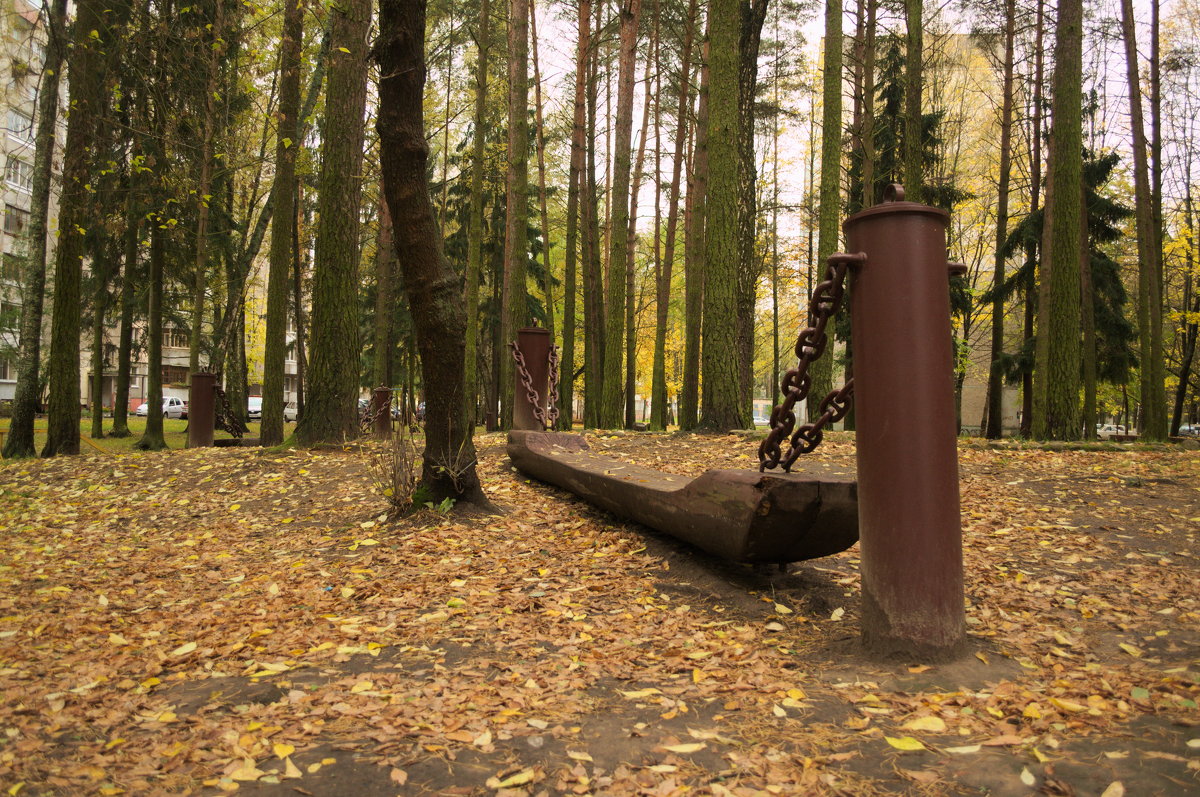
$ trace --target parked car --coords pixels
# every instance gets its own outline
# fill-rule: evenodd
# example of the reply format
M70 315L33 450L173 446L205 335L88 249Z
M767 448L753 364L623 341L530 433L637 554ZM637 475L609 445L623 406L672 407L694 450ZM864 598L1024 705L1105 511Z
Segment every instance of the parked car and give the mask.
M162 403L162 413L164 418L185 419L188 417L187 401L181 399L172 397L164 397ZM149 413L149 403L143 403L136 409L135 414L140 417L147 417Z
M253 396L248 398L248 419L254 421L260 421L262 413L262 397L258 396ZM288 402L284 408L284 418L285 422L295 422L298 417L298 410L295 402Z
M1179 436L1188 437L1200 437L1200 425L1194 424L1184 424L1179 427L1178 432Z
M1113 424L1097 424L1096 430L1098 438L1102 440L1109 440L1116 437L1132 435L1136 435L1136 431L1132 433L1127 431L1125 425Z

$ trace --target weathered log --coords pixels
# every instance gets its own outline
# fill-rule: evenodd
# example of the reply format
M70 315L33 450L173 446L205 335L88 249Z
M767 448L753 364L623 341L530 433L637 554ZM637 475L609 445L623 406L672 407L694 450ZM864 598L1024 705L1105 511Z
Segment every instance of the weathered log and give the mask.
M827 556L847 549L858 540L857 485L854 480L838 476L806 477L801 474L765 474L754 471L712 470L694 479L664 473L591 453L583 437L569 434L513 430L509 435L507 454L521 472L567 490L594 505L680 539L727 560L762 563L785 563Z

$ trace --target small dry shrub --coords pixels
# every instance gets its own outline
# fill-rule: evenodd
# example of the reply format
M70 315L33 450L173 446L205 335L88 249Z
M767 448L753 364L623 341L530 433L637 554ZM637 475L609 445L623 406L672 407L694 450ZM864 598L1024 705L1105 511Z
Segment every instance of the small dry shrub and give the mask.
M421 456L410 430L406 424L399 424L389 438L370 445L368 449L368 465L375 488L387 502L389 516L396 517L407 514L413 510L421 472Z

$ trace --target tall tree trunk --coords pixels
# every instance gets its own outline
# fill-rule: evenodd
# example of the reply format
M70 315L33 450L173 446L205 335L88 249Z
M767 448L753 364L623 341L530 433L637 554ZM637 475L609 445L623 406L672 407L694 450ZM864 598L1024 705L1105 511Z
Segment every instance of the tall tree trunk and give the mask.
M302 445L339 442L358 435L357 407L359 347L357 266L359 258L359 221L366 85L366 40L371 21L371 0L347 0L332 8L331 48L325 113L327 134L323 142L317 202L319 222L315 244L315 264L313 280L312 359L310 368L306 410L294 433Z
M866 0L866 20L864 28L863 73L862 91L863 95L863 115L860 136L862 143L862 151L863 207L872 207L876 202L874 183L876 162L875 133L875 73L877 16L878 0Z
M543 292L546 327L553 342L555 331L553 289L553 279L550 254L551 242L548 215L548 202L546 182L545 147L543 120L543 108L537 38L535 0L529 0L529 8L531 51L535 92L535 123L536 135L535 139L539 182L539 204L542 238L542 250L544 274Z
M506 210L506 224L501 309L502 326L501 341L503 346L516 341L517 330L529 322L526 274L528 255L528 162L529 155L528 102L528 0L509 0L509 75ZM506 429L511 425L514 397L513 373L514 365L507 348L497 353L501 363L500 378L502 425Z
M923 201L922 170L923 128L922 103L923 61L923 0L905 0L906 30L905 93L904 156L904 178L907 200L919 202Z
M651 68L656 59L656 45L653 41L649 48L649 56L646 61L643 82L645 86L642 123L639 138L639 145L629 192L629 207L626 244L625 289L625 303L623 309L625 317L625 359L624 426L631 429L635 421L636 366L635 289L635 257L637 238L638 199L643 178L646 147L652 106L657 107L657 99L652 97L650 90ZM651 32L657 37L657 26Z
M477 56L475 75L475 107L473 125L472 174L468 239L468 257L465 296L467 323L465 337L465 382L464 389L471 422L475 423L478 404L478 347L480 327L479 316L479 292L483 263L484 212L483 197L485 159L488 65L490 42L490 0L481 0L476 34Z
M695 145L692 157L691 177L687 197L687 227L685 237L685 328L683 374L680 398L680 415L679 422L681 430L692 430L698 426L700 401L699 380L702 351L702 325L705 289L708 176L710 46L707 33L701 52L701 73L698 102Z
M34 442L34 417L39 408L39 377L45 288L49 201L52 187L52 170L60 81L66 41L66 0L54 0L48 20L49 33L38 101L28 254L25 271L25 300L22 306L20 346L12 415L3 448L3 457L33 457L36 453Z
M742 415L737 318L737 282L740 253L739 246L739 116L741 3L737 0L714 0L710 7L710 67L708 156L709 160L709 194L706 201L705 258L705 290L702 332L704 344L702 358L703 382L700 426L713 432L740 428Z
M1132 0L1121 0L1122 26L1125 44L1134 166L1135 202L1139 265L1138 300L1138 320L1140 351L1140 399L1142 407L1142 438L1149 440L1165 440L1167 430L1162 339L1161 294L1161 249L1155 215L1155 204L1147 161L1147 143L1145 132Z
M387 205L385 191L381 190L381 200L379 204L379 225L377 234L376 261L376 298L374 328L374 339L373 386L392 386L392 373L391 369L394 334L394 323L396 298L397 254L395 249L392 217Z
M998 293L1005 278L1005 259L1000 253L1008 234L1008 212L1013 123L1014 51L1016 16L1015 0L1005 0L1004 11L1005 15L1002 100L1001 104L999 174L996 231L996 250L993 273L994 290ZM998 363L1003 352L1005 311L1004 301L998 297L992 302L991 359L987 389L987 422L984 434L987 439L998 439L1003 434L1003 375Z
M738 65L737 190L737 261L735 287L736 350L739 428L753 428L753 391L754 329L757 283L763 266L755 247L758 217L754 139L755 119L754 108L757 80L757 66L762 31L769 0L752 0L740 5Z
M1030 213L1036 212L1040 206L1042 183L1042 88L1044 81L1044 50L1043 45L1045 25L1044 10L1044 0L1037 0L1034 49L1035 57L1033 84L1031 149L1030 156ZM1039 256L1040 242L1034 237L1026 244L1025 267L1028 276L1024 291L1023 339L1027 344L1034 339L1037 289L1037 272L1035 267ZM1020 435L1026 439L1032 436L1034 384L1032 367L1026 367L1022 373L1022 404L1020 426Z
M1082 425L1082 435L1085 440L1096 439L1097 407L1097 344L1095 324L1095 294L1093 284L1088 221L1088 211L1085 188L1080 185L1081 222L1079 231L1080 241L1080 257L1079 264L1082 347L1081 352L1081 372L1083 403L1081 415Z
M568 188L564 274L563 350L561 361L559 420L559 429L570 430L573 424L576 311L576 278L582 213L580 200L583 186L585 158L584 132L586 123L587 58L591 9L589 0L581 0L578 12L573 118L570 155L570 171Z
M1080 385L1080 225L1083 219L1080 193L1076 188L1082 181L1082 0L1059 0L1056 34L1050 165L1046 209L1048 229L1042 260L1046 300L1039 306L1039 338L1046 341L1039 349L1035 384L1033 434L1039 438L1074 440L1080 437L1079 389Z
M280 43L280 66L275 175L272 191L275 198L269 258L260 437L262 446L275 446L283 442L284 431L286 340L289 286L293 257L292 244L298 182L296 167L299 147L300 75L303 32L303 10L298 2L285 2L282 36Z
M204 91L204 105L199 179L197 185L197 218L193 283L191 325L189 345L189 373L200 371L200 356L208 270L208 246L211 194L217 115L215 105L219 79L219 68L225 48L223 16L224 3L216 1L214 21L209 28L210 41L205 44L208 54L207 73Z
M817 262L812 264L818 274L824 273L824 261L837 250L840 206L842 98L841 94L842 66L842 0L826 0L823 78L823 98L818 223ZM808 370L812 377L807 406L809 418L815 418L820 414L818 404L832 388L832 354L827 351L825 356L813 363Z
M148 408L145 432L134 447L142 450L153 451L167 448L163 432L162 401L162 339L163 335L162 312L165 251L164 234L160 226L165 220L156 214L155 218L149 220L151 233L149 263L147 330L147 390L146 401Z
M91 165L99 118L104 103L105 53L113 32L105 17L105 7L96 0L82 0L77 4L69 79L72 112L68 121L63 163L55 273L51 349L48 373L50 387L48 433L42 456L78 453L81 415L79 367L80 325L80 291L84 245L83 230L93 222L87 216Z
M117 372L113 411L113 423L110 436L118 438L131 436L128 426L129 393L132 364L133 332L133 323L136 298L136 287L140 280L137 264L141 230L140 210L137 199L137 182L132 174L134 159L131 158L131 173L127 181L123 267L121 290L121 311L119 335ZM138 152L135 146L132 152L135 158Z
M425 0L382 0L380 7L380 37L375 47L381 71L378 129L381 141L381 160L388 205L396 217L406 221L395 228L397 253L403 252L404 283L421 354L422 380L426 390L426 440L422 465L422 485L434 504L447 498L485 503L475 470L475 452L464 386L464 345L467 320L463 309L460 279L443 257L426 174L428 150L423 128Z
M623 316L626 298L626 278L629 211L632 125L636 46L642 0L621 0L619 11L620 26L619 69L615 131L613 138L614 155L610 204L612 218L609 247L609 259L606 277L605 305L606 311L604 372L602 389L600 425L604 428L619 428L622 424L622 354L626 321ZM633 384L625 387L633 391Z
M1191 179L1191 167L1189 162L1186 166L1184 217L1186 248L1186 262L1183 307L1190 312L1191 320L1185 323L1180 367L1170 423L1170 436L1177 436L1182 419L1183 411L1197 346L1197 340L1200 335L1200 326L1195 319L1200 318L1200 290L1195 289L1193 276L1196 272L1197 261L1195 247L1196 236Z
M298 416L302 416L305 408L306 360L305 336L307 328L304 310L302 275L308 272L306 256L302 258L300 242L300 212L293 214L293 258L293 302L292 307L295 323L296 369L296 399ZM243 305L240 309L240 321L242 336L239 340L242 346L241 363L244 371L245 364L244 345L245 310ZM298 184L296 206L301 205L303 195Z
M604 3L595 3L594 33L589 48L586 111L587 118L585 183L581 187L581 212L584 218L584 236L581 249L581 256L584 262L585 333L585 427L599 427L603 394L604 356L604 293L599 214L599 204L596 179L596 151L598 100L601 14Z
M652 385L652 414L651 429L666 430L668 423L668 397L666 383L665 347L679 212L679 198L686 143L689 135L688 117L690 106L691 59L696 27L698 23L698 0L690 0L686 20L682 49L671 180L668 192L667 220L662 263L656 286L656 319Z

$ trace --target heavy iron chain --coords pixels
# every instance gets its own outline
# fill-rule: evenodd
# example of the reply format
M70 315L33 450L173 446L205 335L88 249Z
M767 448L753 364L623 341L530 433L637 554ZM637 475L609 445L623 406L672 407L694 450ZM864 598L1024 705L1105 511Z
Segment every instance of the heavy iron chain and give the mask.
M832 391L821 401L819 408L821 415L813 422L802 425L792 433L796 422L794 406L806 398L811 388L811 377L808 373L809 366L823 355L828 342L826 328L830 318L838 311L844 296L846 272L850 266L863 264L867 258L861 254L835 254L829 257L824 278L815 288L809 307L808 326L799 333L795 347L798 364L784 374L780 387L785 399L773 410L770 421L771 430L759 448L760 471L780 467L787 473L798 457L815 449L823 441L823 428L844 418L852 405L853 378L840 389ZM786 455L781 452L781 442L790 437L790 445Z
M531 407L534 418L547 430L553 427L559 416L558 406L559 356L557 345L551 343L549 357L549 395L550 401L548 410L542 407L540 397L533 384L524 356L517 343L509 343L527 399Z
M240 419L233 411L225 392L219 385L214 385L215 407L215 427L225 430L234 438L242 438L248 429Z

